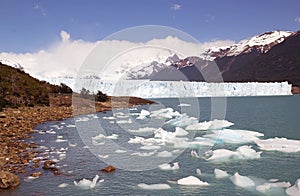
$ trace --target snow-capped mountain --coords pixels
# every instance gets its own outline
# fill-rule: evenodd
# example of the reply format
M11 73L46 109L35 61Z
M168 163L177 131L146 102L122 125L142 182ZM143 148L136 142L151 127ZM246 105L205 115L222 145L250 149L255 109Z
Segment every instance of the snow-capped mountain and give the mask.
M219 48L213 47L205 51L206 52L202 55L206 57L207 57L211 60L216 58L220 58L226 56L235 56L248 53L255 50L261 53L265 53L269 51L272 47L280 43L285 40L285 38L293 34L293 32L287 31L270 31L253 37L249 39L243 40L238 43L228 47L223 47Z
M7 65L20 70L24 71L24 67L22 66L18 63L3 59L0 59L0 63Z

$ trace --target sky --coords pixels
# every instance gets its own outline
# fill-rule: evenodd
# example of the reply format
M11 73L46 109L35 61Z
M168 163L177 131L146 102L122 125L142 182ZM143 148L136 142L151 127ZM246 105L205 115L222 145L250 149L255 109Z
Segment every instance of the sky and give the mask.
M50 0L0 0L0 58L5 58L23 63L35 70L34 64L43 64L34 58L42 58L41 53L51 59L61 53L70 54L76 49L85 50L78 61L82 60L83 56L87 54L96 43L114 33L130 27L145 25L161 25L178 29L194 37L201 43L217 43L216 46L228 45L264 32L274 30L281 30L296 31L300 29L300 0L253 0L249 1L235 0L188 0L184 1L176 0L132 0L128 1L120 0ZM64 59L63 54L59 58ZM56 64L60 64L59 59Z

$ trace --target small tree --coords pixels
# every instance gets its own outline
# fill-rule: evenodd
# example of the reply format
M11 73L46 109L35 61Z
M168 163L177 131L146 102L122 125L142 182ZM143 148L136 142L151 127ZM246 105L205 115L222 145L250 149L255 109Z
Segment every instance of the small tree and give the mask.
M73 92L71 88L65 84L63 83L61 83L60 86L60 92L62 93L71 94Z
M95 100L101 102L106 102L108 100L108 96L104 93L98 90L97 94L95 96Z

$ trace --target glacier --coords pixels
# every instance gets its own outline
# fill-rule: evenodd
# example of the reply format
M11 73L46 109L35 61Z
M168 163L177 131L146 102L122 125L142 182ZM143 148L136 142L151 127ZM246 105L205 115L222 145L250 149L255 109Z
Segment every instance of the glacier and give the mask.
M291 95L291 85L287 82L264 82L266 83L258 82L236 83L217 83L199 82L177 81L160 81L138 80L129 80L105 81L100 79L68 78L59 77L57 78L46 79L47 82L59 85L60 83L64 83L73 89L73 91L78 92L83 88L87 89L95 93L99 90L111 96L132 96L144 98L168 98L191 97L220 97L243 96L270 96Z

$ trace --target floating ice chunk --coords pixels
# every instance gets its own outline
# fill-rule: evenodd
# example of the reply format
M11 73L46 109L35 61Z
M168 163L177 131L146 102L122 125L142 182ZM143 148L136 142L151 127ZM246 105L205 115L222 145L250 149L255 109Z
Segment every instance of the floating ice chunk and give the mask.
M116 118L112 116L107 117L105 116L104 115L103 119L110 120L115 120Z
M170 185L166 184L149 184L142 183L138 184L138 187L142 189L149 190L162 190L171 189Z
M185 136L189 134L189 133L182 128L180 127L176 127L175 130L175 136L178 137Z
M113 134L109 136L104 137L107 139L118 139L118 135L117 134Z
M145 140L145 138L141 137L135 136L135 138L130 138L128 142L128 143L135 144L140 144L144 142Z
M271 139L261 140L256 140L255 142L260 148L260 149L268 151L278 151L287 153L291 153L300 152L300 140L293 140L285 138L269 138Z
M160 157L172 157L173 156L172 152L166 151L161 151L163 152L158 152L157 156Z
M60 188L64 188L70 185L67 183L63 183L57 186Z
M58 139L62 139L64 137L62 136L57 136Z
M264 134L259 132L246 130L236 130L228 129L224 129L222 130L214 131L213 130L211 134L207 134L202 137L204 137L213 139L218 143L228 143L237 144L253 142L259 139L259 137L265 136L264 135Z
M176 162L172 164L164 163L166 164L162 164L158 166L160 168L158 169L165 170L178 170L180 167L178 162Z
M98 157L101 158L105 159L109 157L109 155L104 155L98 154Z
M77 143L71 144L73 143L69 142L69 147L76 147L77 145Z
M177 127L181 127L183 128L189 125L193 124L198 123L198 119L194 117L190 117L186 114L181 114L183 115L178 116L173 119L170 120L165 123L167 125L169 125Z
M157 152L153 151L155 152L137 152L130 154L133 156L148 157L153 155Z
M132 122L132 120L130 119L126 120L117 120L116 123L121 124L131 124Z
M250 147L252 146L241 146L235 151L228 150L226 149L219 149L212 151L212 156L206 159L206 160L211 161L225 161L239 159L255 159L260 158L260 156L261 152L257 152Z
M115 150L115 153L121 154L122 153L126 153L128 151L124 150L119 149Z
M151 112L150 117L160 118L164 118L169 119L174 117L180 115L179 113L175 111L175 113L173 108L172 108L163 108L158 110L152 111Z
M235 123L230 122L226 120L221 120L215 119L211 121L206 121L198 123L192 124L186 127L186 130L192 131L203 130L216 130L221 129L232 126Z
M195 147L195 145L202 146L213 146L215 144L215 140L209 138L197 137L193 139L195 140L191 142L190 141L190 145L194 145Z
M56 139L55 142L59 143L63 142L67 142L69 140L60 139Z
M69 124L65 126L68 128L75 128L77 126L73 124Z
M136 118L139 119L143 119L147 118L150 114L150 112L146 110L142 109L138 117Z
M104 145L105 143L104 139L118 139L118 135L117 134L113 134L108 136L106 136L103 134L99 134L99 135L92 137L92 141L93 145Z
M90 118L86 117L76 117L75 121L78 122L85 122L90 120Z
M255 186L255 184L253 180L246 176L239 175L239 173L237 172L232 176L228 178L233 182L231 183L235 184L236 186L243 187L243 188Z
M200 175L202 174L201 170L197 168L196 171L197 174Z
M129 132L136 133L144 133L153 132L157 129L153 127L143 127L141 128L140 128L137 130L128 129Z
M92 189L96 187L98 179L100 178L98 177L100 176L96 175L91 182L90 180L84 178L78 182L74 181L74 185L80 188L85 189ZM100 180L99 183L104 181L105 180Z
M225 178L229 176L229 174L227 172L220 169L215 168L214 170L214 174L217 179Z
M294 185L289 188L286 189L286 193L291 196L299 196L300 194L300 178L298 179L297 180Z
M182 103L177 106L181 107L188 107L192 105L190 104Z
M201 181L200 179L194 176L189 176L178 180L177 179L177 183L180 185L196 186L209 186L209 183Z
M191 151L191 156L197 158L201 158L200 154L199 156L198 153L194 150Z
M273 188L287 188L291 186L292 185L288 182L275 182L271 183L265 183L261 185L256 186L256 190L262 193L264 193Z

